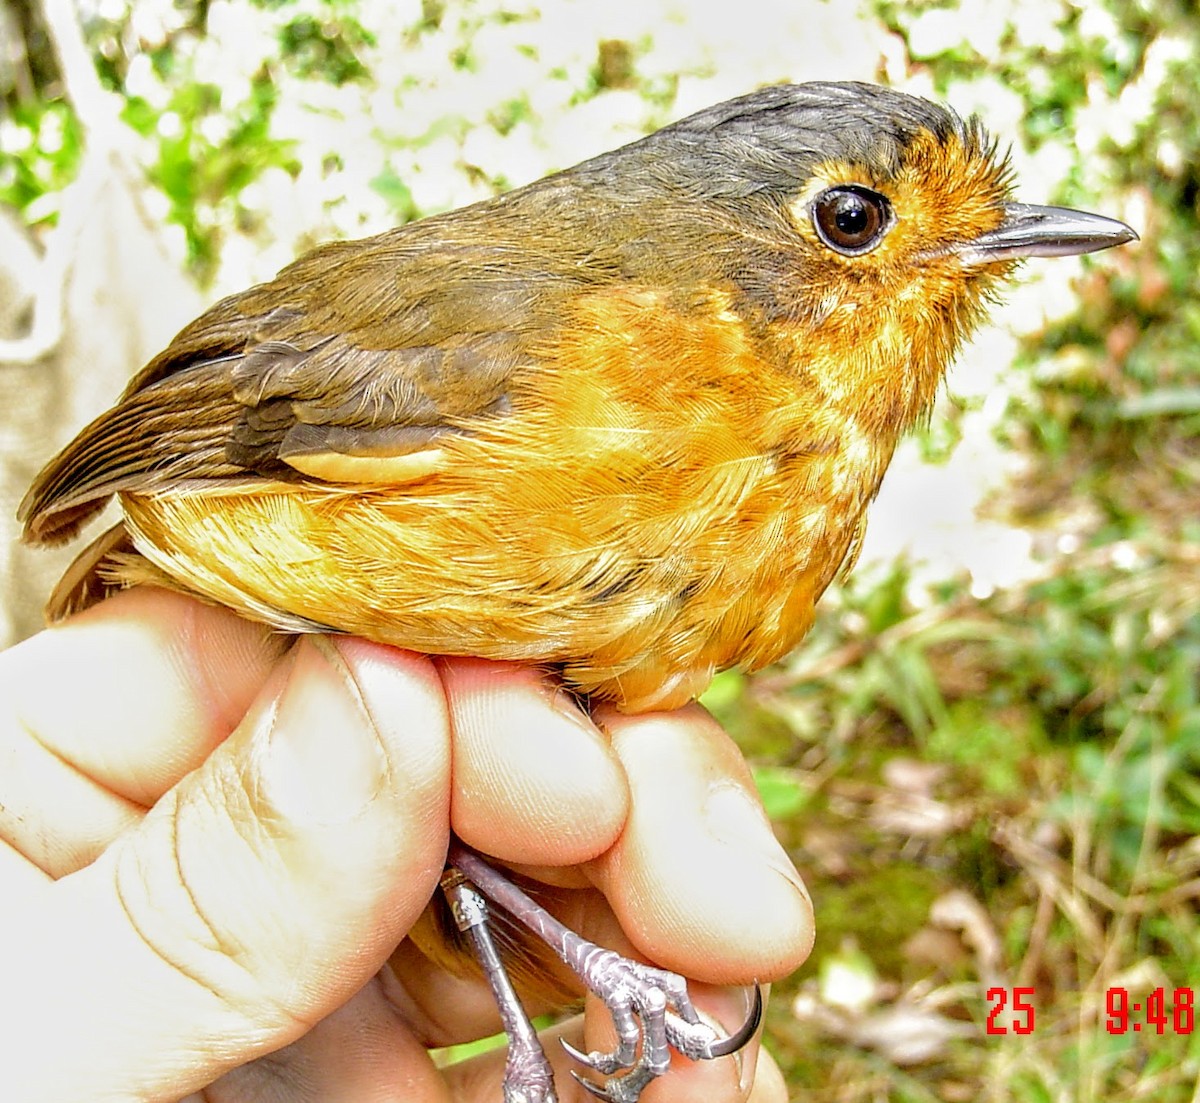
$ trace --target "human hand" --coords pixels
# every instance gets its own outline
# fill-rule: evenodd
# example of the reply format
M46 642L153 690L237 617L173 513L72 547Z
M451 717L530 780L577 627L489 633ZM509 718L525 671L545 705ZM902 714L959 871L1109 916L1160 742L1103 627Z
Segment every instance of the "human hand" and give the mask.
M563 887L555 910L607 944L715 984L738 984L787 973L807 954L812 925L807 896L766 824L738 752L700 708L635 718L600 711L597 725L529 669L472 660L439 661L346 638L292 641L177 594L131 590L0 655L0 892L6 919L0 966L9 1018L0 1041L0 1096L25 1103L64 1100L207 1100L479 1100L499 1098L502 1052L438 1070L425 1049L493 1033L499 1024L484 986L438 969L404 937L436 892L451 827L470 845ZM784 1100L782 1079L753 1043L733 1058L679 1066L646 1090L643 1100ZM584 1016L554 1028L578 1046L596 1049L612 1037L606 1011L589 1000ZM732 1030L745 1012L745 991L691 985L697 1004ZM558 1045L548 1047L564 1100L582 1098Z

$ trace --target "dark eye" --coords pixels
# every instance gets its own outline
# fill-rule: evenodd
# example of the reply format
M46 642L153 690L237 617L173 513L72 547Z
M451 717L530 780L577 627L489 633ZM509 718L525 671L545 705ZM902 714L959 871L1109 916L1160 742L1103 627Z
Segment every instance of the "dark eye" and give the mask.
M856 255L868 252L876 246L891 226L891 208L886 198L878 193L860 186L845 185L828 188L816 196L811 205L812 220L817 233L826 245L843 255Z

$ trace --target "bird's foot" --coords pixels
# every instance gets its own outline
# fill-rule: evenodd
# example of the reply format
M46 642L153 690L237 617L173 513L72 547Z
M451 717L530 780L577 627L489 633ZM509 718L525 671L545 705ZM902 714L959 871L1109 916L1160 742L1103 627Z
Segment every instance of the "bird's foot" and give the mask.
M754 1036L762 1017L762 994L756 987L754 1004L744 1024L728 1037L702 1021L690 998L683 976L628 959L578 936L477 855L455 845L450 852L449 865L480 892L536 933L610 1010L618 1039L612 1051L586 1053L563 1041L564 1048L573 1059L610 1079L601 1084L572 1073L590 1093L610 1103L636 1103L647 1084L668 1070L672 1049L691 1059L711 1059L735 1053ZM534 1099L531 1095L512 1094L526 1089L509 1081L514 1049L519 1048L525 1064L530 1039L546 1069L545 1057L494 950L480 950L480 940L472 935L482 964L495 993L512 1043L505 1083L505 1100ZM503 974L503 981L493 976L493 969ZM520 1015L505 1005L511 1000ZM552 1093L536 1098L552 1100Z
M668 1069L672 1049L693 1060L711 1059L735 1053L754 1036L762 1017L762 991L756 987L754 1004L745 1022L733 1035L725 1036L701 1020L692 1003L682 976L630 960L593 945L581 961L580 974L588 988L602 999L612 1016L618 1041L612 1050L584 1053L564 1040L561 1044L571 1057L591 1069L610 1077L602 1086L573 1072L576 1079L592 1094L611 1103L636 1103L645 1086Z
M456 925L470 939L483 972L491 987L509 1043L503 1080L503 1103L557 1103L551 1067L536 1032L515 991L491 936L487 915L487 906L482 896L453 865L447 869L441 880L441 886L449 904Z

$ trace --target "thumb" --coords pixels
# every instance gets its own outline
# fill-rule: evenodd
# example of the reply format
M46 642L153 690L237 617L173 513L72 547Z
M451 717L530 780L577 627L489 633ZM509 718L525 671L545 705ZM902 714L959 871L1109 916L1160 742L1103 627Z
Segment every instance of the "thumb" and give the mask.
M11 928L0 953L10 1004L23 1010L12 1045L4 1076L9 1097L32 1101L75 1098L137 1100L177 1099L210 1083L227 1070L292 1042L357 992L379 968L431 897L442 869L448 836L449 734L442 687L429 660L356 640L303 640L234 734L158 802L137 827L120 838L93 864L46 887L22 932ZM60 1051L46 1061L45 1038L58 1039Z

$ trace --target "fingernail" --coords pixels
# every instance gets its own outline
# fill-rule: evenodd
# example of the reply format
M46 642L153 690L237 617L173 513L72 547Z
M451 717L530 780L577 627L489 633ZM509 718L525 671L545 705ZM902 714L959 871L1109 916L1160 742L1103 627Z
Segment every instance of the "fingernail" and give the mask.
M309 636L298 643L295 662L283 690L262 719L256 737L266 744L260 780L266 796L281 814L302 823L333 824L356 818L378 793L386 778L388 763L376 726L347 664L335 647L322 636Z
M801 878L776 837L764 812L741 787L719 783L711 789L704 806L704 819L710 835L719 842L740 849L749 849L763 857L768 865L791 883L808 900L808 894Z

